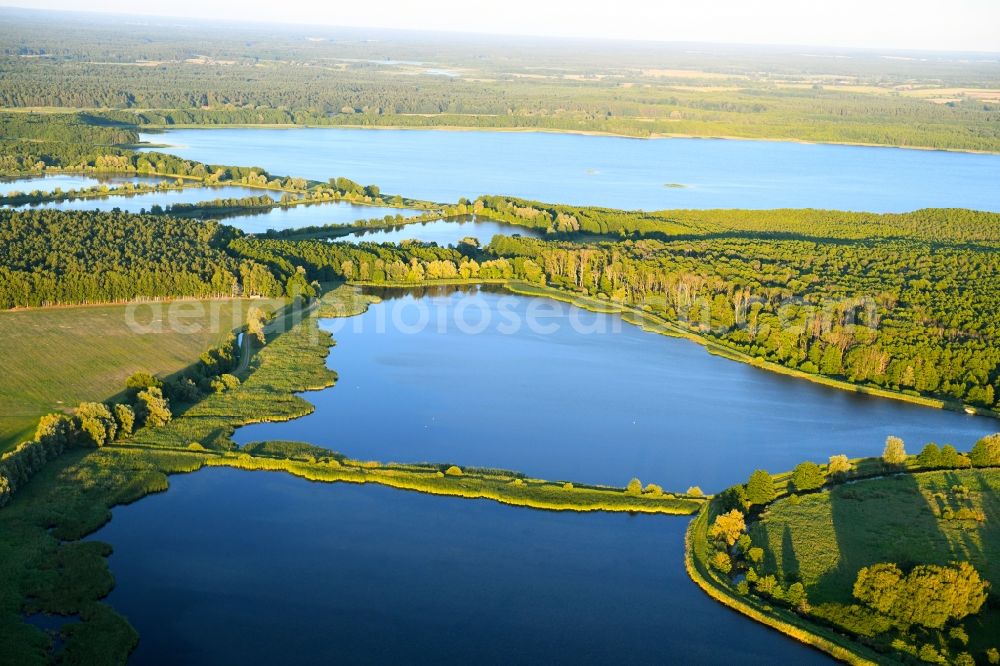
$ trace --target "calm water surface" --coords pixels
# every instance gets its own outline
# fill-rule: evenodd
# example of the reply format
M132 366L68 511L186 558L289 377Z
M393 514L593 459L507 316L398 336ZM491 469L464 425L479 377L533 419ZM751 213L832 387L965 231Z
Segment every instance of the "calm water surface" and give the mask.
M641 331L612 315L594 314L546 299L472 290L472 297L439 288L421 296L402 290L383 292L388 298L361 316L323 322L337 340L327 363L340 374L337 387L302 395L317 406L315 413L295 421L250 425L235 432L237 442L277 439L308 441L357 458L404 462L428 461L508 468L542 478L625 485L632 476L680 490L697 484L710 493L746 479L755 468L784 471L807 459L824 463L831 454L880 455L887 434L901 436L914 451L928 441L949 442L966 451L976 439L997 429L995 420L853 394L769 372L711 355L696 343Z
M21 178L0 178L0 195L6 195L15 192L29 193L36 190L41 191L51 191L57 188L64 190L86 188L101 184L113 185L126 182L139 183L154 183L159 182L160 178L139 176L89 176L70 174L52 174Z
M143 134L143 140L171 144L165 151L203 162L261 166L272 173L322 180L343 175L364 184L378 184L384 192L444 202L486 194L514 195L543 201L651 210L669 208L760 208L805 207L876 211L906 211L926 207L963 207L1000 212L1000 156L916 150L741 140L680 139L647 140L562 134L407 130L372 130L321 128L269 129L176 129L163 134Z
M470 236L479 240L482 246L488 244L495 235L519 235L533 237L545 237L541 230L506 224L480 218L441 220L405 225L389 229L363 230L332 239L339 242L360 243L364 242L385 243L398 243L404 240L417 240L425 242L434 242L443 247L457 244L463 239Z
M127 212L149 211L155 204L165 208L170 205L181 203L190 204L221 198L236 198L255 197L266 194L277 200L281 194L265 190L234 186L221 187L191 187L178 190L169 190L150 192L126 196L112 196L54 201L18 206L16 210L41 209L71 211L109 211L117 209Z
M731 612L707 597L687 579L682 560L686 518L544 512L503 506L492 502L436 497L372 486L312 483L283 474L209 469L171 478L171 491L114 509L112 521L93 537L114 544L110 565L118 585L107 600L141 632L141 642L131 664L508 663L826 663L824 656Z
M248 233L261 233L271 229L280 230L322 225L351 223L356 221L400 215L410 217L421 214L418 210L350 204L345 202L324 202L326 203L293 206L285 208L275 208L265 211L236 216L229 216L222 220L225 224L239 228ZM271 196L277 200L280 196L280 192Z

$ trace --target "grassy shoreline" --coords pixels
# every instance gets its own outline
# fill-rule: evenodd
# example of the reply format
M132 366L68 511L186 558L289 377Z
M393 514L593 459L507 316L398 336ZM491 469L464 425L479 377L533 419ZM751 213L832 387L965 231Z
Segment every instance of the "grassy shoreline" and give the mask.
M194 455L199 467L225 467L254 471L280 471L311 481L326 483L378 484L397 489L458 498L491 500L505 505L552 511L593 512L598 511L674 515L691 515L700 510L707 498L671 493L630 495L621 487L532 479L514 471L472 468L458 468L454 465L428 463L406 464L351 460L332 451L310 447L315 452L310 456L284 457L277 455L250 454L240 451L219 452L209 451L193 453L191 449L176 449L174 453ZM149 450L162 451L164 447L136 447L125 444L114 447L136 451ZM258 444L301 446L296 442L262 442ZM459 469L460 473L448 473L449 469Z
M690 523L685 536L685 568L691 580L711 598L729 608L778 631L793 639L823 652L838 660L857 666L897 663L862 646L851 643L846 637L826 628L814 627L787 609L774 607L749 597L738 597L715 579L698 545L707 544L708 536L709 509L708 504Z

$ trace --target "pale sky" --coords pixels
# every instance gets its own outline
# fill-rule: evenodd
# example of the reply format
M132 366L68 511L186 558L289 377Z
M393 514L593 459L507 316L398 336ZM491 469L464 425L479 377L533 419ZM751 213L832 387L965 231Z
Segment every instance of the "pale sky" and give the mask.
M138 3L133 0L92 0L84 6L89 11L338 26L398 28L486 33L678 41L719 42L940 50L970 50L1000 52L1000 0L682 0L502 0L375 0L361 3L330 0L174 0L158 3ZM82 10L80 0L0 0L0 4L45 9Z

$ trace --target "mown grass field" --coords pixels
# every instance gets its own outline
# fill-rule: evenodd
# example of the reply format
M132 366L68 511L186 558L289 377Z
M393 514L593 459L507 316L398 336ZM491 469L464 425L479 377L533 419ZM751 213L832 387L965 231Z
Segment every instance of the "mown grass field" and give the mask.
M33 434L38 418L45 413L70 408L85 400L107 400L122 390L125 378L142 369L164 377L178 371L196 361L201 353L222 341L233 330L243 324L247 310L255 302L245 299L127 305L64 307L0 312L0 338L3 342L3 372L0 376L0 452L10 449ZM129 326L130 320L140 325L138 332ZM179 322L181 326L170 326L171 317Z
M953 561L969 561L985 580L992 582L992 600L979 614L963 621L973 653L1000 644L1000 615L994 601L1000 589L1000 471L993 469L963 469L907 474L840 485L828 491L775 502L749 530L754 544L765 548L764 570L789 582L799 580L805 585L810 605L855 603L851 591L859 569L880 562L895 562L905 567L918 564L946 564ZM980 514L979 518L959 519L961 509ZM964 486L969 492L955 492L955 486Z

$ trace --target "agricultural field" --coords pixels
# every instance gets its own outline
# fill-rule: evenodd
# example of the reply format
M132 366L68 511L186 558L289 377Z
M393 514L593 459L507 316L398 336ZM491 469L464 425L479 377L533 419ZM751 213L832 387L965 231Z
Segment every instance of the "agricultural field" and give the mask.
M166 377L196 362L200 354L224 340L235 329L240 328L253 301L248 299L159 302L137 305L108 305L16 310L0 313L0 339L4 340L5 370L0 385L0 451L4 451L31 437L39 417L47 413L72 408L82 401L111 399L123 389L125 379L134 372L143 371ZM171 318L181 325L170 326Z

